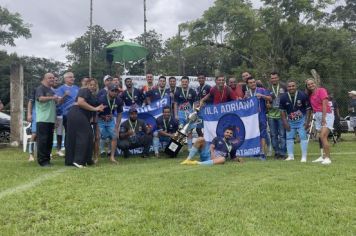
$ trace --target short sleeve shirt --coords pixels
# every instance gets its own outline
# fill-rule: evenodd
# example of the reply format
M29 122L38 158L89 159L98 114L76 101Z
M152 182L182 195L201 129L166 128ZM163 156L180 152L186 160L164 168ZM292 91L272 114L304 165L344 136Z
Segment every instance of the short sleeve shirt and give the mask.
M80 97L83 98L89 105L93 106L97 106L98 104L97 98L96 98L88 88L81 88L78 92L78 93L77 97L75 101L77 101L79 96ZM96 113L80 108L81 110L86 116L89 119Z
M65 85L61 85L58 89L55 90L57 96L64 97L65 92L69 94L66 96L65 97L63 103L59 105L62 112L64 116L67 115L68 112L70 108L74 103L77 96L78 95L79 87L75 85L70 86L63 84Z
M118 96L113 99L112 98L108 98L108 95L103 95L105 96L101 96L98 100L98 103L101 104L105 105L107 107L103 110L104 111L99 113L99 116L104 116L108 115L119 116L117 115L123 112L123 103L122 99Z
M226 158L231 157L231 155L233 152L233 146L230 141L223 139L225 138L220 137L216 137L212 140L211 144L215 146L214 152L216 157L217 156L218 156Z
M280 114L279 105L282 94L283 96L287 91L287 89L285 85L286 84L280 83L276 86L271 85L271 95L273 100L272 101L272 106L268 112L268 117L278 119L276 118L280 118Z
M184 91L183 88L179 87L181 88L177 88L177 90L174 96L174 100L177 104L178 106L178 110L188 110L192 109L193 104L196 100L197 94L196 96L196 92L193 89L189 88L188 87L188 91Z
M142 136L146 133L146 125L145 121L141 120L142 119L137 119L136 122L133 122L129 119L127 120L121 124L120 129L120 133L125 133L132 129L134 130L135 134L135 135Z
M144 98L144 96L141 91L135 88L133 88L133 92L128 92L130 91L126 90L122 93L121 97L125 106L129 106L136 105L141 106L143 102Z
M53 90L49 87L43 86L45 85L39 85L41 86L37 87L35 96L36 100L36 122L38 122L55 123L56 115L56 104L54 100L50 100L45 102L40 102L39 99L41 97L45 97L54 96L55 94Z
M324 99L328 100L328 94L325 88L317 88L310 96L310 103L312 107L314 112L322 112L322 105ZM328 102L327 104L327 108L326 112L329 113L331 113L331 108Z
M234 100L236 100L236 96L234 92L232 91L230 87L226 86L225 85L222 91L219 90L217 86L215 86L210 90L209 94L213 97L213 104L218 104L228 102Z
M303 92L302 91L298 91L296 95L298 96L294 96L290 95L287 93L283 94L280 98L279 109L286 112L288 120L292 121L296 121L301 119L301 118L305 116L306 112L310 107L308 96Z
M161 90L160 88L155 88L150 90L146 93L146 97L149 97L152 103L153 102L159 100L163 98L167 95L169 96L170 95L170 91L169 89L165 89Z
M201 100L203 98L208 94L209 94L210 90L211 90L211 86L207 84L205 84L202 86L198 85L200 86L196 89L197 96L197 100Z
M176 132L178 129L179 122L174 118L172 117L170 117L168 121L163 118L163 115L157 118L157 127L158 131L164 131L171 134Z

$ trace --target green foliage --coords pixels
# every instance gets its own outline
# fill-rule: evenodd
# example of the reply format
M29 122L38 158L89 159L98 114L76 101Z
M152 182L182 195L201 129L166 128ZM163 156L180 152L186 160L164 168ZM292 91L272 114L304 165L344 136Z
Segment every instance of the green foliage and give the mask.
M207 166L183 166L179 164L186 152L177 159L144 159L137 157L127 159L119 158L119 165L113 165L103 158L97 166L81 169L64 166L64 159L56 157L53 161L54 166L50 168L40 168L37 163L27 163L27 154L15 149L2 149L0 153L0 198L2 205L0 212L0 232L4 235L354 235L356 231L356 209L354 192L356 172L354 144L355 138L351 136L352 141L342 142L332 148L332 165L326 166L310 162L319 155L318 143L312 141L309 150L308 163L299 163L300 153L296 154L297 160L289 162L268 160L267 163L246 158L244 165L228 161L225 165ZM295 151L299 150L298 144Z
M0 45L6 45L15 46L14 40L19 37L30 38L31 36L30 29L30 25L29 24L25 24L21 18L20 14L16 13L11 13L5 8L0 6Z
M94 25L92 28L92 53L93 51L92 60L92 77L97 78L102 78L106 74L110 73L111 68L109 66L106 60L106 51L105 47L111 43L115 41L123 40L123 36L121 31L115 29L111 31L107 31L99 25ZM62 45L70 54L66 57L71 64L71 69L75 74L77 78L88 77L89 57L89 52L90 32L89 28L83 35L76 39L72 42L68 42Z

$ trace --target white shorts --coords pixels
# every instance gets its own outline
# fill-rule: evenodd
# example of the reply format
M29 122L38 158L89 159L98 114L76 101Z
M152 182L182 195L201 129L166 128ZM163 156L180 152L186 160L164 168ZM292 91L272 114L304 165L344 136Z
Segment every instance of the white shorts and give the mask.
M63 116L57 116L56 121L57 126L56 129L56 134L59 135L63 135L63 127L64 129L63 124Z
M326 122L326 126L323 127L327 127L331 132L333 130L334 118L334 114L332 113L326 113L326 118L325 116ZM315 124L316 130L320 131L323 126L322 125L322 112L316 112L315 115Z
M350 125L353 129L354 128L356 127L356 116L350 116Z

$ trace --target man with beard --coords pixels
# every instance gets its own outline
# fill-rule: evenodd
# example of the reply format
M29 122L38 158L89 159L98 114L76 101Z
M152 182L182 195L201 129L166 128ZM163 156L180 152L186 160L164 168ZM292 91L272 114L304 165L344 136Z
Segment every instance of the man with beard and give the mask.
M129 157L129 150L136 148L143 147L143 151L142 156L144 158L148 157L150 147L152 143L152 135L150 127L146 125L145 121L137 118L137 114L138 112L134 106L129 109L129 119L121 124L118 144L118 148L122 150L125 158Z
M205 165L224 164L227 158L231 158L232 160L241 161L241 159L236 156L236 150L233 145L230 141L233 136L233 128L228 127L224 131L224 137L215 137L212 141L210 145L201 137L196 140L193 147L190 151L188 156L186 160L180 163L182 164L189 165L193 165L197 164L201 165ZM200 155L200 162L193 160L194 156L198 151Z
M191 88L189 88L189 77L185 76L184 75L181 79L181 88L177 89L177 90L174 97L174 110L175 118L180 121L179 122L180 125L184 125L187 123L189 114L193 113L193 105L196 100L196 92ZM188 143L188 149L192 149L192 134L191 131L188 135L187 139ZM191 125L190 130L194 128L195 125Z
M132 79L130 78L126 78L125 81L126 90L122 93L121 97L123 101L125 106L142 106L144 98L144 97L141 91L136 88L133 87Z
M266 144L267 135L267 127L266 106L266 101L271 102L272 98L271 93L267 90L263 88L258 88L256 82L256 81L253 77L249 77L248 79L247 77L247 90L245 94L245 98L247 98L256 97L259 101L259 123L261 142L261 151L260 160L266 160L266 157L264 149Z
M197 101L199 101L206 96L210 92L211 86L205 83L206 82L206 78L204 74L200 73L198 76L198 80L199 84L198 88L196 89L197 97ZM203 137L203 134L202 129L204 128L204 124L202 120L199 120L201 121L197 123L196 131L199 137ZM207 102L209 102L208 100Z
M288 92L283 94L280 98L279 108L281 112L281 116L282 122L284 127L287 132L287 150L288 156L287 161L294 160L294 142L296 131L298 133L300 140L301 151L302 153L301 162L307 162L307 148L308 146L307 131L309 123L310 111L310 106L308 96L304 92L297 90L296 81L289 81L287 85Z
M110 161L116 164L115 156L115 152L117 145L117 141L121 120L123 109L123 102L119 96L118 98L119 88L116 84L111 84L108 89L107 95L100 97L98 103L105 106L104 110L98 114L99 119L98 120L98 124L100 131L100 135L102 140L111 139L111 144Z
M163 115L157 118L157 131L154 132L153 137L153 144L155 155L157 158L159 155L159 148L161 145L164 149L166 145L167 145L178 129L178 125L179 125L178 121L171 115L171 110L170 106L167 106L163 107Z
M169 89L166 89L166 77L164 76L160 76L159 79L158 84L158 88L157 86L150 90L146 93L146 104L148 105L155 101L162 100L166 95L169 96L170 94L170 93Z
M232 91L234 92L237 99L241 99L244 98L244 93L242 88L243 86L239 83L237 83L237 79L234 77L230 77L228 80L228 84Z
M202 106L208 99L212 98L213 102L214 105L231 101L236 100L236 96L231 89L231 88L225 85L225 77L222 75L218 76L217 76L215 80L216 86L214 86L206 96L200 100L200 106Z

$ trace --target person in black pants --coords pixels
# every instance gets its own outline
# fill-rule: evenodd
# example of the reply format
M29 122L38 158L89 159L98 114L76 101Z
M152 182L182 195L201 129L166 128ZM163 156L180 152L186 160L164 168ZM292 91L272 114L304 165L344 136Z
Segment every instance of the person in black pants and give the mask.
M67 116L67 137L65 143L66 150L65 165L69 166L74 165L75 167L82 168L86 165L90 165L93 164L92 155L93 154L94 138L93 130L91 126L91 120L93 116L97 112L102 111L106 107L102 104L97 106L97 100L94 94L96 90L97 86L97 81L94 79L90 79L88 82L88 88L81 88L78 93L75 103L70 109Z
M57 96L55 94L51 87L53 86L54 82L54 75L51 73L46 73L44 76L40 86L36 88L35 97L36 101L36 115L37 113L36 121L37 129L36 127L37 141L38 151L37 155L37 159L40 166L46 167L51 166L50 159L51 152L53 143L53 137L54 127L56 116L56 103L60 102L60 98Z
M142 156L143 158L148 157L150 147L152 143L153 138L151 128L142 120L137 118L137 110L135 107L131 107L129 111L129 119L122 123L120 129L118 145L118 148L122 150L125 158L129 157L129 150L134 148L143 147L143 151Z

